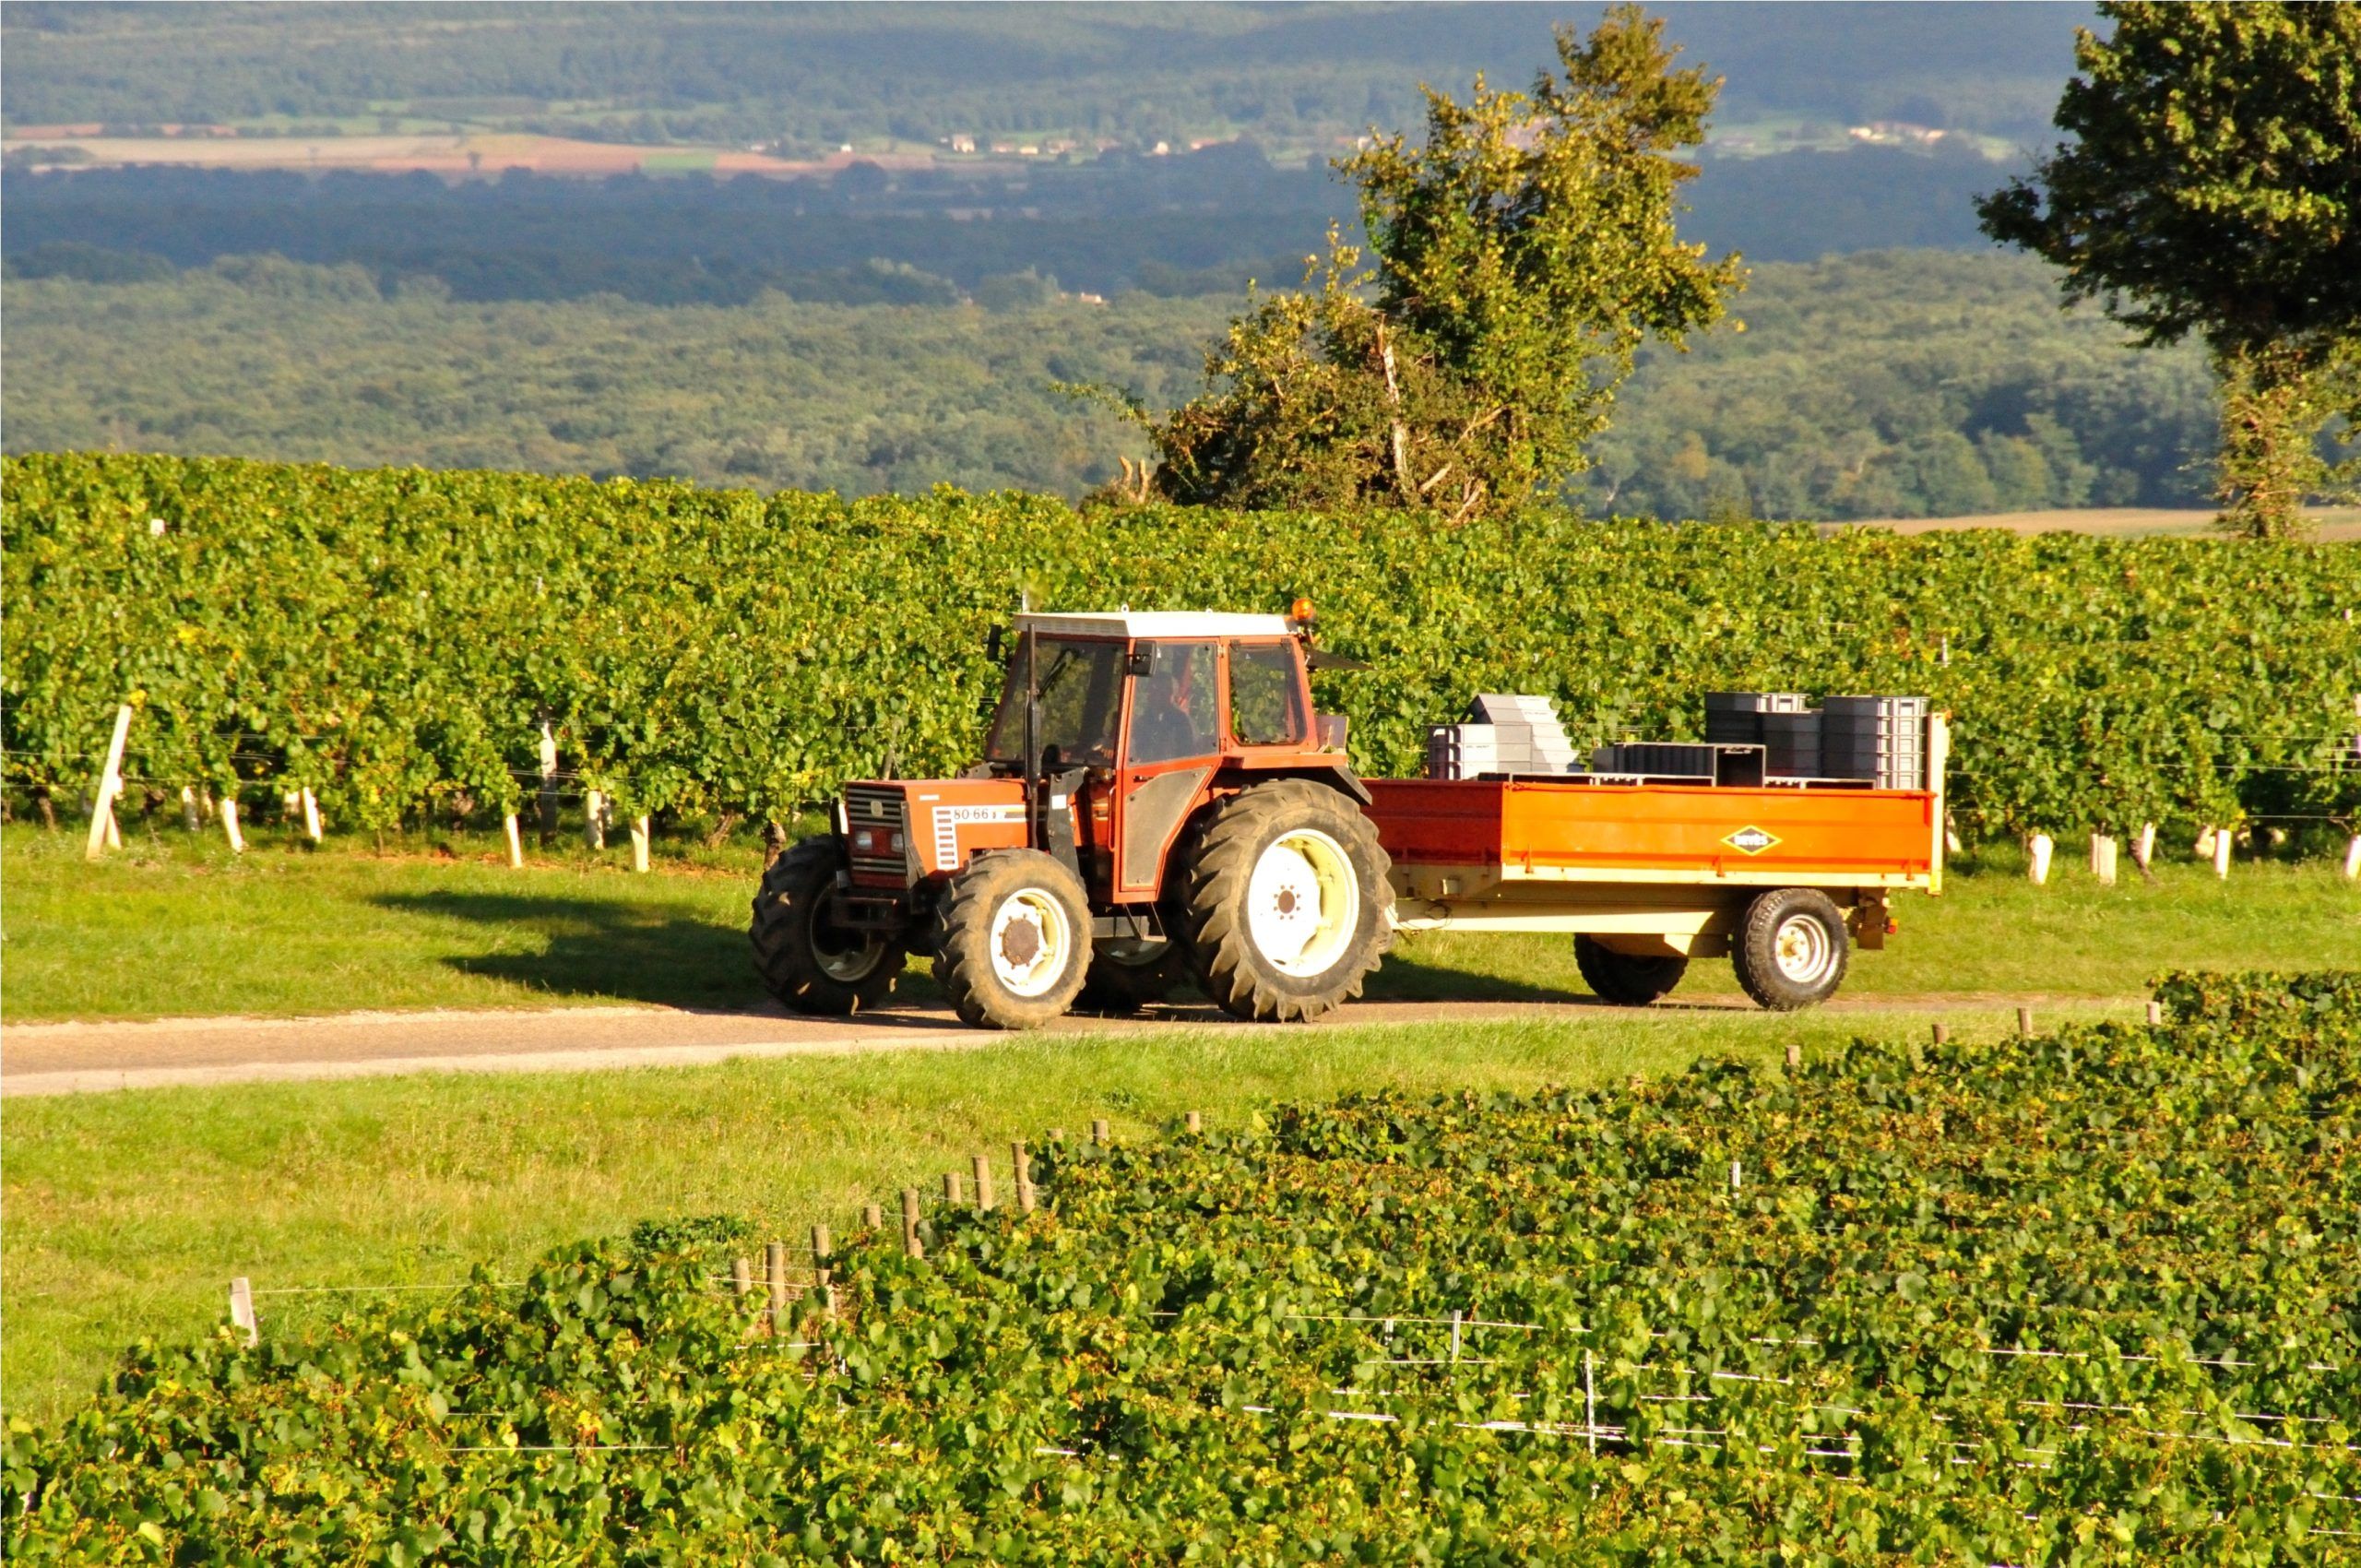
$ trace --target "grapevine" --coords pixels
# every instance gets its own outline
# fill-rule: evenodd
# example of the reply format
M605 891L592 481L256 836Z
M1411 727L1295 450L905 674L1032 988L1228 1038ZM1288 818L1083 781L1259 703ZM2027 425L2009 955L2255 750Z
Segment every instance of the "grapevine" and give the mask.
M1138 1562L2321 1563L2352 1559L2361 1522L2361 975L2167 977L2161 1026L2075 1026L2039 1039L1904 1051L1863 1042L1797 1069L1707 1063L1668 1081L1513 1097L1375 1095L1273 1109L1242 1125L1136 1144L1042 1146L1038 1210L937 1208L908 1257L899 1234L860 1233L836 1257L835 1296L805 1295L780 1334L725 1281L743 1229L704 1221L560 1250L513 1284L485 1274L439 1305L355 1312L319 1331L134 1350L100 1397L51 1431L11 1423L0 1501L12 1561Z
M1721 688L1925 694L1953 714L1952 810L1967 836L2355 819L2361 812L2354 700L2361 688L2361 548L1984 532L1820 537L1809 528L1591 523L1550 512L1445 530L1421 516L1243 514L1164 509L1078 515L1050 497L955 493L869 500L480 472L365 471L221 459L65 454L6 458L0 540L8 631L0 657L7 783L18 791L69 798L89 786L118 703L136 705L126 772L165 790L314 790L333 821L387 828L454 802L506 810L533 781L540 722L552 720L569 776L630 812L731 811L784 820L894 760L905 774L971 762L996 678L986 643L1016 606L1267 609L1312 596L1324 642L1374 668L1319 678L1323 701L1349 715L1355 763L1374 775L1417 772L1429 723L1456 717L1479 690L1552 695L1579 742L1702 733L1703 692Z

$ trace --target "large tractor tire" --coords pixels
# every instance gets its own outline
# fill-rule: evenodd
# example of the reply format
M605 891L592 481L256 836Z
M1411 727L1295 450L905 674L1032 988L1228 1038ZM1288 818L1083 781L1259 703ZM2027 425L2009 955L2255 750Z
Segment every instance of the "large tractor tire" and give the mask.
M1075 1010L1107 1016L1128 1016L1149 1005L1161 1003L1192 982L1193 972L1184 946L1177 942L1122 939L1099 944L1094 950L1084 985L1075 1004Z
M1575 960L1584 980L1601 1000L1620 1006L1647 1006L1670 992L1683 977L1689 960L1684 955L1636 956L1617 952L1584 933L1574 937Z
M1392 941L1390 861L1372 826L1349 800L1332 790L1305 780L1283 779L1252 788L1217 807L1197 837L1188 863L1181 924L1201 986L1216 1004L1238 1017L1259 1022L1313 1019L1358 994Z
M1843 980L1849 960L1849 934L1844 914L1825 894L1810 888L1781 888L1759 894L1745 907L1733 944L1732 960L1739 986L1762 1007L1776 1011L1793 1011L1816 1004L1834 993Z
M1014 1030L1038 1027L1068 1013L1084 983L1090 961L1092 922L1086 891L1077 876L1054 858L1036 850L1019 849L979 856L953 876L942 902L933 975L962 1020L973 1026Z
M750 933L757 971L769 992L787 1007L801 1013L844 1016L881 1003L893 990L906 963L907 948L902 943L842 925L836 919L837 873L845 862L834 837L819 836L804 839L777 858L765 873L753 903Z

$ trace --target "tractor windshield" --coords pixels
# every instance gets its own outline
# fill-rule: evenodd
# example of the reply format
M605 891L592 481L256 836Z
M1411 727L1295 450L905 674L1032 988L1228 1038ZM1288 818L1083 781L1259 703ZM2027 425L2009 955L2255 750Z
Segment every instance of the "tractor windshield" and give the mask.
M1119 641L1071 639L1040 636L1035 658L1040 697L1040 743L1045 753L1055 752L1052 766L1112 766L1125 668L1126 645ZM995 763L1023 763L1026 734L1024 644L1016 643L987 747L987 759Z

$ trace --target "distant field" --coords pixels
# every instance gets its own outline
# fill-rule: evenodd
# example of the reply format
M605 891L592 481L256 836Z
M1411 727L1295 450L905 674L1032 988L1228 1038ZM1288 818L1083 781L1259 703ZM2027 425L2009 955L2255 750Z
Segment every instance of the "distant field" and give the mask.
M2112 536L2168 535L2201 535L2211 532L2215 513L2205 508L2118 507L2004 512L1940 518L1877 518L1830 526L1855 528L1882 528L1906 534L1949 529L1988 528L2021 533L2063 531ZM2315 507L2305 509L2320 540L2331 541L2361 541L2361 507Z
M823 160L798 161L732 148L596 142L520 133L453 135L445 133L312 137L12 137L2 145L8 155L31 155L31 149L72 149L80 155L56 166L83 169L139 164L166 164L244 170L284 169L492 176L507 170L523 169L544 174L595 176L635 172L759 173L790 178L835 171L859 159L889 167L921 167L935 161L930 155L884 152L837 153Z

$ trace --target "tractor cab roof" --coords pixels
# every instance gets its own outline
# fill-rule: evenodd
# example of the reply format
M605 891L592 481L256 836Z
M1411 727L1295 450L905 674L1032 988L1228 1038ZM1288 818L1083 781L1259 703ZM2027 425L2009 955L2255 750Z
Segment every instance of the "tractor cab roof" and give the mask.
M1017 618L1018 630L1033 630L1044 636L1139 638L1198 638L1275 637L1291 636L1294 629L1286 616L1275 614L1182 612L1125 612L1090 613L1020 613Z

